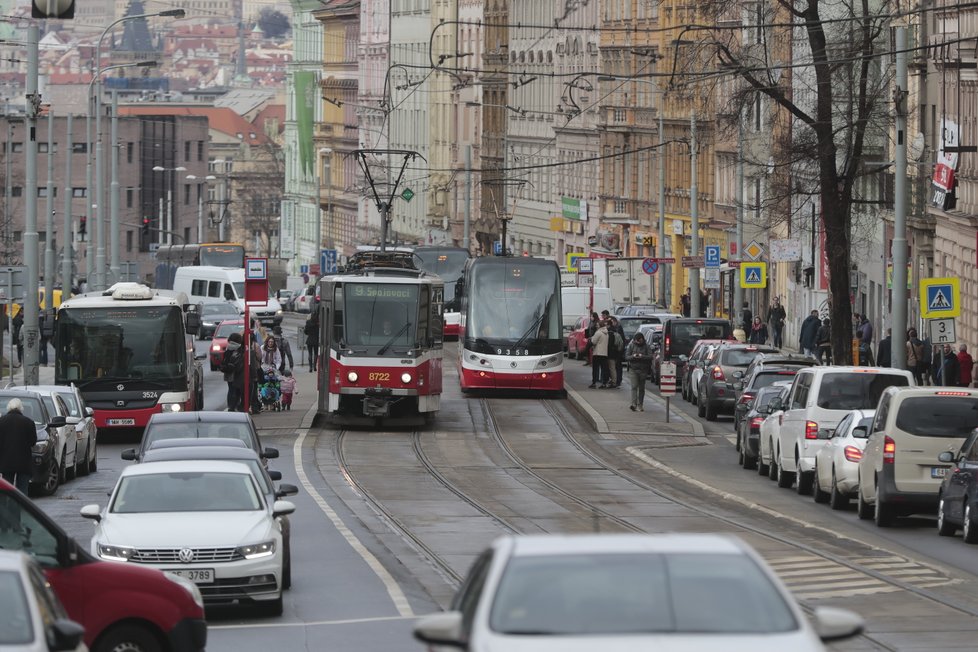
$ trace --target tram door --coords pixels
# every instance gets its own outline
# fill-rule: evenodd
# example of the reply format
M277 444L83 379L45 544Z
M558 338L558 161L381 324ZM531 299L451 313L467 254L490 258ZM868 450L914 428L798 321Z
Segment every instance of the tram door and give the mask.
M330 394L329 389L330 367L335 363L332 359L332 345L338 336L342 336L342 311L337 312L336 304L338 300L342 306L342 286L331 281L321 280L319 290L320 302L318 307L320 328L319 337L320 348L319 353L319 363L317 367L317 386L319 393L319 408L321 412L335 411L338 407L338 395L336 399L336 405L330 405Z

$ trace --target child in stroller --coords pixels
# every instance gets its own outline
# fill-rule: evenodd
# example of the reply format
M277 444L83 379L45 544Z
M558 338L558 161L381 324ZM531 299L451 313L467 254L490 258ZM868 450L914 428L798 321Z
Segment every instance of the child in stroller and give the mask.
M273 365L262 365L262 371L258 388L259 399L263 409L271 409L279 412L282 409L280 379Z

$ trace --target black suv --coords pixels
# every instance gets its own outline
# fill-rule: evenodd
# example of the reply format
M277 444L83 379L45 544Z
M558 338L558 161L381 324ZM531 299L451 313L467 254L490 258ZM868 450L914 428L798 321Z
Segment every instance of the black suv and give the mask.
M734 373L746 369L757 355L767 352L771 353L778 352L777 348L758 345L731 342L722 344L716 348L704 362L703 372L696 390L696 399L699 417L705 416L708 421L714 421L720 411L734 413L735 399L734 384L735 380Z
M735 371L733 375L735 380L733 384L735 395L734 429L737 430L746 411L746 405L756 394L758 389L771 384L779 380L791 380L797 370L805 367L818 365L818 361L810 356L796 354L764 353L757 356L744 372Z

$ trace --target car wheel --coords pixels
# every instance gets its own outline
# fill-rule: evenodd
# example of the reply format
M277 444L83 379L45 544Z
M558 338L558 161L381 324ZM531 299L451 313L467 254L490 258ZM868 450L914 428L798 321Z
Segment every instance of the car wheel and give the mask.
M765 463L759 450L756 468L759 476L766 476L769 472L769 465Z
M873 517L873 506L868 504L865 500L863 495L861 477L859 482L860 488L857 492L857 515L859 519L868 520Z
M966 496L962 525L963 540L967 543L972 544L978 543L978 523L973 522L973 516L971 506L971 501Z
M89 436L86 446L84 457L81 458L81 465L77 467L76 475L87 476L90 472L89 460L91 451L91 439Z
M755 469L758 463L758 458L750 455L748 449L746 442L742 442L741 445L742 465L745 470L751 470Z
M833 468L829 500L829 505L832 510L842 510L849 506L849 497L839 490L835 471Z
M713 406L712 402L707 398L705 408L705 414L707 421L716 421L717 417L717 408Z
M939 501L937 516L937 524L938 534L945 537L952 536L956 533L957 529L946 517L945 502L942 496Z
M830 493L823 491L820 482L817 464L816 466L813 478L813 502L825 504L830 498Z
M741 444L741 439L740 434L741 433L737 432L736 440L735 449L738 453L738 465L742 466L744 465L745 455L743 448Z
M94 451L92 451L91 460L88 464L89 468L89 472L96 472L98 469L98 445L96 439Z
M60 483L60 470L56 460L52 459L49 465L49 468L42 485L38 489L40 495L45 496L53 495Z
M778 468L777 459L774 454L773 441L771 447L772 455L771 460L768 466L768 475L769 479L773 481L778 479Z
M814 478L814 474L811 472L803 472L799 471L795 473L796 479L796 490L799 495L808 495L813 492Z
M290 545L285 547L282 574L282 589L286 590L291 588L292 581L291 576L291 556Z
M878 483L875 490L874 521L878 527L888 527L892 525L894 518L892 507L887 504L881 499L879 486Z
M92 652L162 652L162 647L156 636L146 628L135 625L121 625L112 628L101 636L93 645Z
M705 405L703 399L697 393L697 400L695 404L697 405L697 413L700 418L704 417L706 413L705 409Z
M783 465L779 463L777 465L777 474L776 478L778 487L783 488L790 488L795 480L795 474L792 472L788 472L783 469ZM776 454L776 459L780 461L780 454Z

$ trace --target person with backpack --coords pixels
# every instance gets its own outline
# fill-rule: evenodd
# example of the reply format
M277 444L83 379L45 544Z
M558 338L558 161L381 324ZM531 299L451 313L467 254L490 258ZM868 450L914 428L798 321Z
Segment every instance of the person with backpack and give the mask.
M924 344L918 337L916 328L909 328L907 336L906 351L907 369L912 373L916 386L924 386L923 372Z
M609 366L613 364L615 370L613 388L620 388L623 377L623 362L625 354L625 338L623 329L619 322L615 317L610 317L611 323L609 327Z
M649 374L652 357L652 350L646 342L642 332L638 332L627 346L625 356L629 362L629 376L631 387L631 399L630 410L635 411L644 411L644 403L646 380Z
M306 337L306 345L309 352L309 372L315 372L317 368L319 349L320 328L318 312L313 312L307 320L303 330Z
M227 348L224 353L220 369L228 386L227 393L227 411L243 411L244 377L244 355L243 338L241 333L235 332L228 336Z

